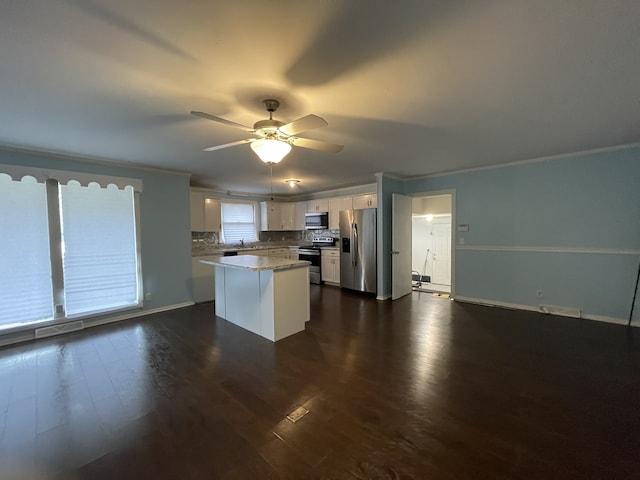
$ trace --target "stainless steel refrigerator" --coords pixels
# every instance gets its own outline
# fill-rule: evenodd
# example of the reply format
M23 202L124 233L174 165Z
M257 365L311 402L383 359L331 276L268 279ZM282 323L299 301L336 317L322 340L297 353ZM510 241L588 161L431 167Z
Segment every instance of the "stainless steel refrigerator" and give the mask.
M377 283L377 234L376 227L377 209L372 207L367 209L345 210L340 212L339 226L340 230L340 287L365 292L376 293Z

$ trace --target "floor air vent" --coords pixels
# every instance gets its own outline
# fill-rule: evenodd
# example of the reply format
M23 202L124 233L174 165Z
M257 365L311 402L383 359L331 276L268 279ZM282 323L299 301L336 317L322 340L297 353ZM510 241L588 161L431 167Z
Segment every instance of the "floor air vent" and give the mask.
M576 318L581 318L581 310L577 308L549 305L538 305L538 311L542 313L556 315L571 317Z
M48 337L60 334L65 333L76 331L84 329L84 325L82 321L76 321L58 325L56 325L39 328L35 330L35 338L41 338Z

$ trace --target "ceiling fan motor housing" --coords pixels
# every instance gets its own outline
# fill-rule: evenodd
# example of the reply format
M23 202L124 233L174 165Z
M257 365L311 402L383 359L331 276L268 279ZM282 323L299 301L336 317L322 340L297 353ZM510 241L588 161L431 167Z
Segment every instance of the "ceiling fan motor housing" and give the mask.
M267 136L268 137L272 136L276 136L280 133L278 129L285 124L284 123L276 120L270 119L262 120L255 123L253 128L258 134Z

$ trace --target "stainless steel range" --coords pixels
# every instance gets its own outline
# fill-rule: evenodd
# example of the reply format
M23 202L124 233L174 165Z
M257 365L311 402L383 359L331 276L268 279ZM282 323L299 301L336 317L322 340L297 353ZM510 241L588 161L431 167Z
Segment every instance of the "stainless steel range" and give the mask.
M321 284L321 256L320 247L327 246L335 246L335 239L331 237L314 237L312 240L313 246L309 247L299 247L299 260L303 260L311 262L309 269L310 283L317 284Z

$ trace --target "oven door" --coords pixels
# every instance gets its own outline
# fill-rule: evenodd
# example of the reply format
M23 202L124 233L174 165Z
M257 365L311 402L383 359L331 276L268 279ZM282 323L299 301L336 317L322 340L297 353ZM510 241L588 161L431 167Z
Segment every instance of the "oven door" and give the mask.
M311 248L300 248L298 252L298 256L299 260L307 261L311 262L309 267L309 271L310 283L319 284L321 283L321 270L320 272L321 261L320 250Z

